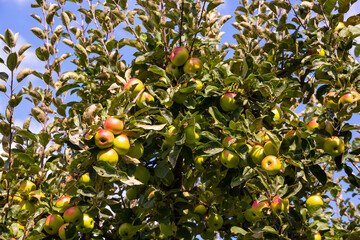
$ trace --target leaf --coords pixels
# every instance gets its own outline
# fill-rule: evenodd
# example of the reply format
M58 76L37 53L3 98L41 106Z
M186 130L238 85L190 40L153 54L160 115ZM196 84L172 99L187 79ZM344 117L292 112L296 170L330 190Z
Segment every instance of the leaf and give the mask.
M28 49L33 45L29 44L24 44L19 50L18 53L20 57L27 49Z
M168 78L167 79L166 71L158 66L156 65L151 65L148 69L148 71L150 71L156 74L166 78L168 82L170 82Z
M68 26L69 26L71 20L70 19L68 15L64 10L61 14L61 20L63 25L67 27Z
M160 131L161 130L167 125L165 124L155 125L151 125L137 124L136 126L143 129L148 130Z
M46 36L43 30L37 27L33 27L35 28L31 28L30 31L34 33L34 35L38 37L40 39L45 39L46 37Z
M338 0L339 10L338 8L339 13L344 13L348 12L348 11L350 7L350 2L352 1L348 0Z
M67 84L63 86L59 89L58 90L56 93L56 96L58 96L65 92L66 92L71 89L78 88L79 86L79 85L75 83L73 84Z
M319 180L321 184L325 185L327 182L327 176L324 170L318 165L313 165L309 166L310 171L314 174L315 177Z
M221 1L223 0L214 0L210 2L207 7L207 12L209 12L225 2Z
M99 176L104 177L108 177L106 178L112 177L116 178L118 175L118 171L113 167L106 162L100 161L99 161L95 164L98 166L93 166L94 169Z
M35 72L33 69L27 68L22 69L18 74L17 77L17 81L20 82L25 78Z
M245 235L248 233L247 231L240 227L234 226L232 226L230 230L231 230L231 233L236 234L240 234L244 236Z
M49 142L51 137L49 133L43 132L38 134L39 138L39 141L41 145L45 147Z
M7 73L4 72L0 72L0 79L5 80L3 81L7 82L8 78L9 77Z
M39 107L35 107L31 109L31 113L32 115L38 122L43 123L45 120L45 114L41 108Z
M221 143L212 141L213 142L210 142L206 143L203 149L202 149L204 153L210 156L216 155L217 154L223 151L224 149Z
M134 158L126 155L122 155L121 157L123 161L127 164L130 164L137 165L141 163L137 158Z
M7 89L6 90L6 86L4 84L0 83L0 91L5 93Z
M49 56L49 54L48 50L44 47L38 47L35 51L35 53L39 60L44 61L48 60Z
M5 38L5 43L6 43L8 47L12 48L15 47L16 43L16 42L15 38L16 39L13 33L10 29L6 29L4 36Z
M35 142L39 141L38 140L37 136L31 132L27 130L20 130L16 133L19 135Z
M324 3L323 10L324 8L324 12L326 16L330 16L331 12L332 12L336 5L337 0L328 0Z
M165 162L167 161L161 161L160 163L159 161L159 165L158 163L154 170L156 176L160 178L164 178L168 173L169 171L169 167L167 163Z
M169 161L173 169L174 168L175 168L179 155L182 149L182 145L174 145L171 149L169 155Z
M18 58L17 53L13 53L9 54L9 55L7 59L7 66L11 72L12 71L16 68L16 67L18 63Z
M265 226L262 230L266 232L278 235L278 231L273 228L274 227L269 226Z

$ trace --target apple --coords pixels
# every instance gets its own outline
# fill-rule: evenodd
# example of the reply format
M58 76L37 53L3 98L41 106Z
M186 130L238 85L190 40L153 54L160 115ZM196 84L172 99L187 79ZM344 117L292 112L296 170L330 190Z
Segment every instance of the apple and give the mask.
M118 154L119 155L126 155L128 152L130 148L130 142L128 138L125 134L123 134L116 136L116 138L114 140L114 144L113 148Z
M165 147L170 147L174 145L176 141L177 137L177 132L175 126L171 125L170 125L167 130L167 132L168 136L165 137L164 144Z
M227 93L222 96L221 95L220 101L220 105L222 109L226 112L228 112L236 110L238 107L237 100L236 102L235 96L236 98L236 93Z
M199 204L201 205L197 205L194 209L194 212L202 215L205 215L207 211L207 209L203 204Z
M328 108L332 108L332 109L336 110L338 109L338 105L337 101L339 100L335 99L334 100L335 94L336 96L336 92L332 91L327 94L326 95L323 101L323 103L324 107ZM331 99L329 98L333 98L334 99Z
M280 107L278 106L276 106L272 108L271 112L274 114L273 121L275 121L275 122L280 120L282 116L282 112Z
M338 101L342 104L347 104L352 103L359 100L360 99L360 95L356 90L352 89L350 93L345 94L339 98L341 99Z
M36 186L33 182L28 180L23 180L25 181L22 181L19 187L19 191L21 195L29 195L30 192L36 190Z
M147 92L143 92L139 98L137 99L136 103L139 108L143 108L148 107L146 106L154 102L155 100L153 96Z
M100 129L95 135L95 144L98 148L103 149L111 147L113 144L114 139L114 135L111 131L103 129Z
M122 131L124 127L124 122L117 118L113 117L110 117L106 119L104 123L104 129L107 130L111 131L114 135L119 135Z
M339 22L335 28L334 30L337 31L341 29L346 27L346 26L343 22Z
M138 94L144 87L144 85L142 81L136 78L131 78L124 86L124 90L128 91L132 91L130 96L131 98L135 98Z
M138 198L139 193L139 189L138 189L134 187L127 189L126 192L126 196L128 200L133 200Z
M345 146L344 147L344 142L338 137L336 136L334 136L330 138L326 138L324 141L323 148L325 152L334 157L341 156L339 155L343 154Z
M265 217L264 213L264 209L266 208L270 208L270 206L268 202L266 201L258 202L256 199L252 205L252 207L256 216L259 218L263 218Z
M145 166L139 165L135 167L137 168L136 169L134 174L135 178L142 182L143 184L147 184L151 177L151 175L149 171Z
M208 222L210 229L215 230L217 230L221 228L223 224L223 219L221 215L216 213L211 213L209 217Z
M255 164L261 164L262 160L266 157L264 149L261 145L255 145L250 149L249 153L252 160Z
M65 223L59 228L58 233L59 236L61 240L72 240L76 238L77 237L77 233L76 226L74 224L70 223Z
M281 169L282 165L281 161L276 157L272 155L269 155L264 158L261 163L262 168L270 175L274 175L278 173Z
M175 65L171 63L169 63L166 67L165 71L170 74L171 74L175 77L176 77L180 76L180 72L179 68Z
M59 229L64 223L64 221L62 217L58 214L50 214L46 219L44 224L44 228L45 232L49 234L49 235L53 235L57 234Z
M186 62L183 68L184 72L190 74L192 74L197 73L201 71L203 67L203 64L201 60L193 57L186 61Z
M202 90L203 86L203 85L202 81L201 81L197 79L191 78L193 79L189 80L196 83L195 90Z
M104 149L99 151L97 155L97 161L101 161L109 163L111 166L115 166L117 163L119 159L118 153L112 148L107 148L109 149Z
M255 212L256 211L252 208L249 208L245 210L244 215L245 219L249 222L253 222L257 220L258 218L259 220L259 218Z
M78 225L82 223L83 218L83 214L79 207L75 206L69 208L64 212L63 217L66 223L67 222L72 223L76 225Z
M260 139L261 144L263 144L269 140L270 140L270 139L267 133L269 131L262 131L257 135L261 138Z
M121 224L118 230L119 234L121 238L131 238L135 235L136 231L134 231L134 228L132 224L128 223L125 223Z
M312 130L314 130L320 127L319 123L317 121L318 117L313 117L311 121L307 124L307 129Z
M275 212L282 211L287 213L289 210L289 200L287 199L281 199L280 197L276 196L272 199L271 206L271 208L272 212L277 213Z
M176 66L180 66L184 65L188 58L189 58L189 54L188 50L184 47L181 46L179 47L174 48L170 55L170 59L173 65L174 64Z
M243 146L245 143L245 142L238 139L234 138L228 136L223 139L222 143L224 147L234 151L238 151L242 145Z
M130 147L129 152L128 150L127 155L133 158L135 158L140 159L143 155L144 151L144 147L143 146L139 141L135 141Z
M199 141L200 137L198 133L197 134L196 129L194 125L189 125L191 126L187 126L184 130L185 138L185 143L189 144L193 144Z
M81 224L76 226L77 230L81 233L88 233L92 231L94 227L94 219L87 214L85 212L83 215L83 220Z
M220 158L220 160L223 165L228 168L235 168L239 165L240 159L238 155L234 152L226 149L221 153Z
M320 233L318 232L315 234L313 234L311 240L321 240L322 238Z
M85 185L93 185L93 183L90 177L90 175L87 171L87 173L83 174L79 179L78 183L81 183Z
M266 156L271 155L272 155L276 156L278 153L278 151L274 144L270 141L269 141L265 143L264 148L264 152Z
M196 156L194 159L194 164L196 169L201 171L204 170L203 164L205 161L206 160L205 157L201 156Z
M55 207L59 208L61 213L68 209L71 205L70 206L71 197L67 196L63 196L55 202Z
M306 206L311 210L316 210L322 207L324 204L322 197L319 195L313 195L309 197L308 197L306 201Z

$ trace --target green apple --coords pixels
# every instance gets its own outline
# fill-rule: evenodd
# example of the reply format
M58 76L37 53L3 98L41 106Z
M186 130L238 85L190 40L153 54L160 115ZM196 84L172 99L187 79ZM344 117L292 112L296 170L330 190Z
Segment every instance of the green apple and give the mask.
M128 150L127 155L133 158L135 158L139 159L143 156L144 150L144 148L140 141L135 141L130 147L129 152Z
M78 183L81 183L85 185L93 185L93 183L90 177L90 175L87 171L86 173L82 175L79 179Z
M20 203L23 199L21 197L17 196L9 196L9 199L13 201L14 204L20 204Z
M240 159L240 157L234 152L226 149L221 153L220 158L220 160L223 165L228 168L235 168L239 165Z
M33 182L28 180L23 180L25 181L22 181L19 187L19 191L21 195L29 195L30 192L36 190L36 186Z
M131 78L124 86L124 90L129 91L131 91L131 95L130 96L131 98L135 98L138 94L144 87L144 85L142 81L136 78Z
M134 174L135 178L142 182L143 184L147 184L149 181L151 177L151 175L149 171L145 166L139 165L135 167L137 168L136 169Z
M200 137L198 133L197 134L196 129L194 125L189 125L191 126L187 126L184 130L185 138L185 143L189 144L193 144L199 141Z
M211 213L209 217L208 222L210 229L214 230L218 230L222 227L223 223L223 217L219 214L215 213Z
M254 212L258 218L263 218L265 217L264 212L264 211L266 208L270 208L270 206L268 202L266 201L258 202L256 199L252 205L252 209L253 207Z
M132 224L128 223L125 223L121 224L118 230L120 237L125 238L131 238L135 235L136 231L134 231L134 226Z
M166 72L174 76L174 77L178 77L180 76L180 72L179 68L175 65L171 63L169 63L166 67Z
M312 210L316 210L322 207L324 204L322 197L319 195L313 195L309 197L308 197L306 201L306 204L307 208L311 209Z
M62 217L58 214L50 214L46 219L43 227L46 233L50 234L48 235L53 235L57 234L59 229L64 223L64 221Z
M207 206L206 208L203 204L199 204L201 205L197 205L194 209L194 212L202 215L205 215L207 211Z
M128 138L125 134L122 134L115 137L113 145L113 149L119 154L117 155L126 155L130 149L130 142Z
M190 74L198 73L202 70L203 66L203 64L201 60L193 57L186 61L186 62L183 68L184 72Z
M114 135L117 135L121 133L124 127L124 122L117 118L113 117L110 117L106 119L104 123L104 129L107 130L111 131Z
M106 162L110 164L111 166L115 166L117 163L119 159L118 153L112 148L106 148L108 149L103 149L98 152L97 157L97 161L100 162Z
M274 175L280 172L282 165L281 160L276 157L272 155L269 155L264 158L261 163L262 168L270 175Z
M189 54L188 50L184 47L181 46L179 47L174 48L170 55L170 59L172 63L173 64L177 66L181 66L185 64L185 63L188 59L189 58Z
M262 160L266 157L264 149L261 145L255 145L250 149L249 154L252 160L255 164L261 164Z
M59 228L58 233L59 236L61 240L72 240L76 238L77 236L77 230L75 225L71 223L65 223Z
M280 120L282 117L282 112L280 107L278 106L276 106L272 108L271 112L274 114L273 121L275 121L275 122Z
M174 145L176 141L177 137L177 132L175 126L171 125L168 128L167 132L168 136L165 137L164 144L165 147L170 147Z
M64 212L63 217L65 221L65 222L69 222L74 224L77 225L81 224L83 219L83 214L79 207L75 206L69 208Z
M261 144L263 144L269 140L270 140L270 139L267 133L269 132L267 131L262 131L257 135L261 138L260 139Z
M85 212L83 215L83 220L81 224L76 226L77 230L81 233L88 233L92 231L94 227L94 219L87 214Z
M222 143L224 147L234 151L238 151L242 145L243 146L245 143L245 141L242 141L238 139L234 138L228 136L223 139Z
M20 210L24 210L28 211L29 214L31 214L35 212L36 210L35 206L32 202L27 200L22 200L24 201L21 201L19 205L20 205Z
M60 213L62 213L68 209L71 205L70 206L71 197L67 196L63 196L55 202L55 207L60 209Z
M196 169L201 171L204 170L203 163L205 162L206 158L203 156L199 156L199 155L195 157L194 160L194 164Z
M138 198L139 193L139 189L134 187L132 187L126 190L126 196L128 200L133 200Z
M244 213L244 218L245 216L246 221L250 222L254 222L259 219L259 218L255 212L256 211L252 208L247 208L249 209L246 209Z
M137 99L136 103L139 108L144 108L148 106L146 105L149 105L155 101L154 97L150 94L147 92L143 92L139 98Z
M344 147L344 142L338 137L336 136L334 136L330 138L326 138L324 141L323 148L325 152L334 157L336 157L342 155L344 151L345 145Z
M277 156L278 152L278 151L274 144L270 141L269 141L265 143L264 148L264 152L266 156L271 155Z
M226 112L228 112L236 110L238 107L238 105L235 96L236 98L236 93L226 93L220 97L220 105L222 109Z
M114 138L114 134L110 131L109 130L101 129L95 135L95 144L98 148L102 149L109 148L113 145Z

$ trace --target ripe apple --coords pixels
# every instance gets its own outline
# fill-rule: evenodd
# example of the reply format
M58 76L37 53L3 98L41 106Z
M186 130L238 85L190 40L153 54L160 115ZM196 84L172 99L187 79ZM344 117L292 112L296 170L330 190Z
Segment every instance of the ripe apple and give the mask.
M144 148L140 141L135 141L130 147L129 152L128 150L127 155L133 158L135 158L139 159L143 156L144 150Z
M220 105L223 110L227 112L236 110L238 107L238 106L237 102L235 98L236 97L236 93L227 93L222 96L221 95L220 101Z
M338 108L338 100L333 98L334 96L335 98L336 92L332 91L327 94L326 95L323 101L323 103L324 107L329 108L333 108L331 109L337 110ZM331 98L333 99L330 99Z
M93 185L93 183L90 177L90 175L87 171L87 173L83 174L79 179L78 183L81 183L85 185Z
M111 166L115 166L117 164L119 157L117 151L116 151L112 148L108 148L106 149L100 150L97 155L97 161L101 161L109 163Z
M316 210L322 207L324 204L322 197L318 195L313 195L308 198L307 197L306 204L307 208L311 209L312 210Z
M270 208L270 206L268 202L266 201L258 202L256 199L252 205L252 207L256 216L259 218L263 218L265 217L264 212L265 209L263 208Z
M120 155L126 155L128 152L130 148L130 142L128 138L125 134L123 134L116 136L116 138L114 140L114 144L113 149Z
M206 160L204 156L199 156L199 155L195 157L194 160L195 167L196 169L201 171L204 170L203 164L205 161Z
M125 238L131 238L135 235L136 231L134 231L134 226L132 224L128 223L124 223L122 224L121 224L118 231L120 236L120 237Z
M270 140L270 139L267 133L269 131L260 131L262 132L258 133L258 136L260 137L260 141L262 145L263 144L269 140Z
M275 212L282 211L287 213L289 209L289 200L287 199L281 199L280 197L276 196L272 199L271 206L271 208L272 212L277 213Z
M330 138L326 138L324 141L323 148L325 152L334 157L340 156L344 151L344 143L339 137L335 136L334 136Z
M264 158L261 163L262 168L270 175L274 175L278 173L281 169L282 165L281 161L276 157L272 155L269 155Z
M321 240L322 238L320 233L318 231L316 234L312 235L312 239L310 240Z
M259 220L259 218L255 212L256 211L252 208L249 208L245 210L244 215L245 219L249 222L253 222L257 220L258 218Z
M58 214L50 214L46 219L46 220L44 224L44 228L45 232L46 232L50 235L54 235L58 233L59 228L64 224L64 221L62 217Z
M201 71L203 67L203 64L201 60L193 57L186 61L186 62L183 68L184 72L190 74L192 74L197 73Z
M136 103L139 108L144 108L148 105L149 105L155 101L154 97L150 94L147 92L143 92L139 98L137 99Z
M142 89L143 89L144 85L142 81L136 78L131 78L124 86L124 90L131 91L131 95L130 96L131 98L135 98Z
M145 166L140 165L139 164L136 168L134 175L136 179L137 179L143 183L143 184L147 184L151 177L151 175L149 171Z
M32 191L36 190L36 185L32 182L28 180L23 180L25 181L22 181L19 187L19 191L21 195L27 195Z
M345 94L339 98L341 99L338 101L342 104L347 104L352 103L359 100L360 99L360 95L356 90L352 89L350 93Z
M94 219L87 214L85 212L83 215L83 220L81 224L76 226L77 230L81 233L88 233L92 231L94 227Z
M70 206L71 197L67 196L63 196L55 202L55 207L59 208L60 210L59 212L61 213L66 211L71 205Z
M107 130L111 131L114 135L117 135L121 133L124 127L124 122L117 118L113 117L110 117L106 119L104 123L104 129Z
M324 57L325 57L326 54L324 49L322 48L320 48L319 56Z
M228 136L223 139L222 143L224 147L234 151L238 151L242 145L243 146L245 143L245 142L238 139L234 138Z
M217 230L221 228L223 224L223 219L221 215L216 213L211 213L209 217L208 222L210 229L215 230Z
M196 83L195 90L202 90L203 86L202 80L201 82L199 79L195 79L193 78L189 81L194 82Z
M250 156L252 160L255 164L260 164L265 157L266 156L265 153L264 148L260 145L254 145L249 152Z
M282 112L280 107L278 106L276 106L272 108L271 112L274 114L273 121L275 121L275 122L280 120L282 116Z
M175 65L171 63L169 63L166 67L166 69L165 69L167 73L171 74L175 77L176 77L180 76L180 72L179 68Z
M76 238L77 237L77 233L76 226L74 224L70 223L65 223L59 228L58 233L59 236L61 240L72 240Z
M95 135L95 144L98 148L103 149L111 147L113 144L114 139L114 135L111 131L103 129L100 129Z
M271 155L277 156L278 152L278 151L274 144L270 141L269 141L265 143L264 148L264 152L266 156Z
M205 215L207 211L207 209L203 204L199 204L201 205L197 205L194 209L194 212L202 215Z
M313 117L311 121L307 124L307 129L311 130L315 130L315 129L320 127L319 123L317 121L318 117Z
M196 129L194 125L189 125L191 126L187 126L184 130L185 138L185 143L189 144L193 144L199 141L200 137L198 133L197 134Z
M181 46L179 47L174 48L170 55L170 59L173 64L177 66L181 66L185 64L185 63L189 57L189 53L187 49L184 47Z
M240 159L238 155L234 152L226 149L221 153L220 158L220 160L223 165L228 168L235 168L239 165Z
M65 221L65 222L69 222L74 224L77 225L81 224L83 219L83 214L79 207L75 206L69 208L64 212L63 217Z
M343 22L339 22L335 28L334 30L337 31L341 29L346 27L344 23Z

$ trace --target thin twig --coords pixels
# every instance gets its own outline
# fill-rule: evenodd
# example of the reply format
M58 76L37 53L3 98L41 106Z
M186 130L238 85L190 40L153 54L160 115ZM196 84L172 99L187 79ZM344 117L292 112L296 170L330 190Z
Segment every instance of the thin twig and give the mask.
M294 11L295 15L299 22L301 26L305 29L307 28L303 25L303 24L296 11L295 10L295 9L291 3L290 0L287 0L289 4L290 4L293 11Z
M203 4L200 17L197 25L198 28L195 34L192 42L191 47L189 51L189 55L191 56L192 51L196 38L196 37L198 33L200 28L200 24L202 19L205 6L206 0L203 3Z
M353 160L350 159L350 161L353 165L359 172L360 174L360 169Z
M182 33L183 18L184 4L184 0L182 0L181 11L180 27L179 28L180 43L180 47L182 44L182 39L181 41Z
M168 47L167 44L167 38L165 28L163 30L164 47L164 52L167 52ZM165 21L165 14L166 10L165 9L163 0L161 0L161 5L162 21L166 22Z

